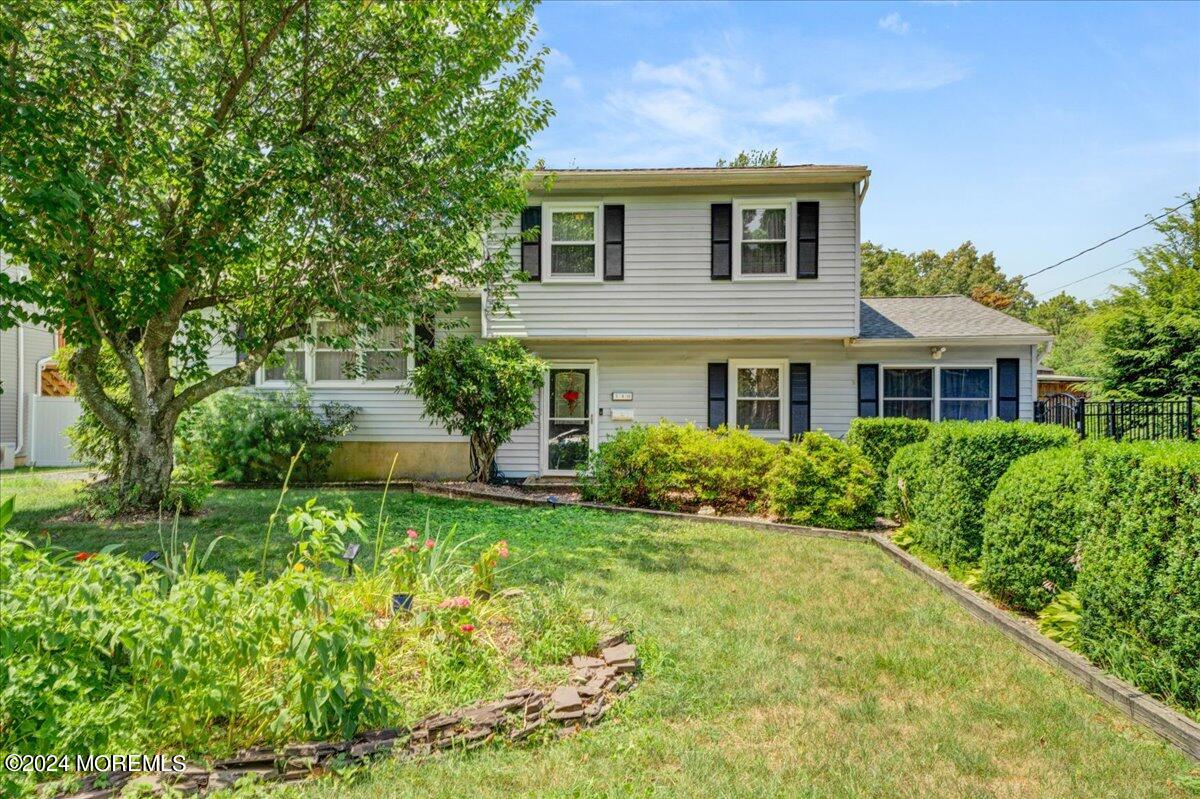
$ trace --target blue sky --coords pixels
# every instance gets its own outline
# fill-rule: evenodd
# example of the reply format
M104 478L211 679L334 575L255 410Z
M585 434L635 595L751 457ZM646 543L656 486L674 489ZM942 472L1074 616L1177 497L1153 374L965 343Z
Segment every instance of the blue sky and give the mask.
M863 222L863 238L903 249L948 249L967 239L995 253L1008 274L1032 272L1130 227L1200 187L1200 3L1098 3L1036 4L964 2L810 4L545 2L537 10L541 42L550 49L543 92L556 105L556 117L534 143L533 155L556 167L709 166L746 148L779 148L784 163L864 163L874 170ZM1029 281L1035 295L1131 258L1131 250L1153 239L1145 229ZM1121 268L1068 287L1077 296L1092 299L1127 277Z

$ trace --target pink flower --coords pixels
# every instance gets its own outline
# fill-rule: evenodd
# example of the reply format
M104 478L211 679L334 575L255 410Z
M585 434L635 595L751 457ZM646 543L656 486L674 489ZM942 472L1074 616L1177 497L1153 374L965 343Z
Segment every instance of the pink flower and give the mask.
M435 545L435 541L432 539L425 539L424 545L426 549L432 549Z
M466 608L470 606L471 602L469 598L465 596L457 596L443 600L438 607L442 609L455 608Z
M467 623L460 626L460 630L464 633L468 634L474 631L475 629L474 625Z
M499 542L499 548L498 553L500 558L505 559L509 557L509 551L508 546L506 541L503 540Z
M407 537L410 539L415 539L419 537L417 531L413 529L407 529Z

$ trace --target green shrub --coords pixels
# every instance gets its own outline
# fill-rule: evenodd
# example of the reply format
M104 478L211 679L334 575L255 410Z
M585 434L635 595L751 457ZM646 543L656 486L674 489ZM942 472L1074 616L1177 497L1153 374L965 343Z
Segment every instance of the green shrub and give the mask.
M1035 613L1052 600L1057 592L1071 590L1076 576L1077 550L1083 527L1084 497L1088 484L1082 447L1068 447L1041 451L1016 460L999 480L984 506L981 586L996 598L1018 609Z
M877 508L882 509L885 502L886 478L891 461L898 450L905 446L924 441L928 435L930 423L924 420L901 418L861 417L853 419L846 437L846 442L859 448L871 464L877 476L876 491Z
M920 502L919 493L927 487L929 446L924 442L903 446L897 451L889 463L884 484L884 515L906 524L913 520L913 508Z
M664 421L655 426L635 425L621 430L601 445L580 471L582 496L589 501L670 510L697 504L710 505L724 512L744 511L755 506L762 491L764 479L777 450L776 446L743 430L699 430L693 424L679 425Z
M805 433L798 443L784 443L766 477L765 499L771 513L781 520L797 524L844 529L859 529L872 526L874 518L875 474L868 460L859 450L820 431Z
M1023 422L954 422L932 424L927 441L928 461L922 487L915 498L910 493L913 533L919 544L950 566L975 565L981 553L984 503L1001 476L1016 459L1041 450L1070 445L1074 440L1074 432L1061 427Z
M1175 443L1116 444L1098 450L1089 465L1091 487L1076 588L1082 607L1080 634L1082 651L1099 664L1109 668L1146 690L1194 709L1200 708L1200 444Z
M281 482L287 473L292 457L304 447L294 471L294 479L313 482L324 478L338 438L351 432L357 409L341 403L324 403L315 411L305 388L297 387L290 390L265 392L231 390L219 393L202 403L196 418L188 427L188 440L192 448L211 463L214 478L235 483Z

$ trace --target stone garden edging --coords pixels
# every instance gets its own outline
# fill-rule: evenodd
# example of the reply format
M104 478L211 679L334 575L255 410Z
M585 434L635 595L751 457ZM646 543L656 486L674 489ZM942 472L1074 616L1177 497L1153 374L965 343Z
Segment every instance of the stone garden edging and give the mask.
M931 567L896 545L886 535L875 533L870 536L872 542L906 569L953 598L978 620L998 629L1027 651L1063 672L1098 698L1149 729L1194 759L1200 760L1200 724L1141 691L1123 680L1105 672L1077 653L1048 638L1035 629L1002 610L988 600L947 575Z
M613 513L631 513L703 523L726 524L765 531L872 543L906 569L948 595L978 620L998 629L1025 650L1064 673L1099 699L1150 730L1192 758L1200 761L1200 724L1141 691L1125 681L1105 672L1080 655L1047 637L949 576L933 568L894 544L887 535L869 531L848 531L791 525L734 517L709 516L580 502L561 502L561 506L582 507ZM413 492L422 494L530 506L546 506L546 501L525 497L497 495L429 482L414 481Z
M636 648L623 632L601 641L598 656L573 656L569 664L570 673L567 682L545 690L529 687L509 691L500 699L429 716L408 727L389 728L361 733L348 740L294 744L277 749L259 748L242 751L230 758L216 761L206 768L189 767L181 773L159 772L140 775L122 771L88 775L77 792L58 795L58 799L108 799L135 785L157 797L170 788L184 795L202 795L230 787L242 779L253 776L264 782L290 782L319 774L332 767L384 757L421 758L437 751L474 749L499 738L515 744L538 734L555 739L566 738L601 721L612 704L635 685L638 662Z

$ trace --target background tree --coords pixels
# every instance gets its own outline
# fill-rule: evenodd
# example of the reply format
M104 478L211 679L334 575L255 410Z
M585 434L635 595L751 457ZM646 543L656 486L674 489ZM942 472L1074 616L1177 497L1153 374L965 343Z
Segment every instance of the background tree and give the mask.
M528 141L546 123L551 109L533 96L542 70L530 2L491 4L441 0L407 3L264 0L257 2L94 3L87 0L31 0L0 6L0 248L30 267L30 279L20 284L0 280L0 325L26 318L61 328L74 353L70 365L83 403L121 443L117 477L123 506L155 507L166 495L171 476L173 429L184 410L225 387L246 383L280 341L310 334L308 321L317 316L346 324L328 331L327 343L348 348L358 338L454 307L454 285L491 283L505 289L505 246L489 259L479 259L479 234L495 216L516 214L525 202L521 175ZM205 354L216 344L239 352L238 365L211 372ZM104 347L115 356L122 391L106 389L100 372ZM37 312L25 311L16 301L35 303Z
M413 372L413 391L424 401L424 417L435 420L449 430L469 437L472 456L472 480L483 482L489 479L497 448L507 442L515 431L533 421L536 407L534 393L541 386L544 364L524 348L515 338L501 338L478 342L466 336L452 336L442 341L426 355L426 361Z
M1194 201L1154 224L1163 240L1137 251L1142 268L1133 271L1134 283L1118 289L1110 305L1101 310L1096 321L1100 345L1099 386L1109 396L1145 398L1200 395L1200 206Z
M942 255L930 249L917 253L906 253L867 242L862 244L862 267L861 284L863 296L896 296L954 294L969 296L984 304L1023 318L1036 303L1020 276L1010 277L1000 270L992 252L980 255L972 242L968 241Z
M715 165L721 168L773 167L781 165L778 158L778 148L770 150L758 150L740 151L738 155L728 161L719 157Z
M1043 328L1054 335L1058 335L1073 322L1089 313L1091 309L1088 303L1078 299L1064 292L1059 293L1048 299L1040 302L1030 309L1026 316L1028 321Z

